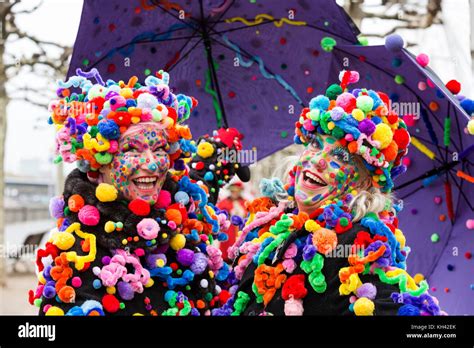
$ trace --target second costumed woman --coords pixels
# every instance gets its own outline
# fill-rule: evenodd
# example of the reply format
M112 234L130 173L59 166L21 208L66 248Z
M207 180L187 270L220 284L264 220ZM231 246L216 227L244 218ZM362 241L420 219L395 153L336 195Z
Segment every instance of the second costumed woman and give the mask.
M224 307L212 311L218 315L443 315L436 299L428 293L428 284L424 281L416 282L406 271L406 262L409 251L397 217L401 205L392 198L393 178L405 171L402 161L407 152L410 136L402 119L388 108L389 98L385 93L359 88L347 91L348 84L359 82L358 72L343 71L340 75L340 84L330 85L325 94L313 98L296 123L295 142L306 146L291 168L286 186L277 179L265 180L260 184L263 196L248 204L249 216L235 245L229 249L229 258L234 259L234 274L239 283L231 289L234 295Z

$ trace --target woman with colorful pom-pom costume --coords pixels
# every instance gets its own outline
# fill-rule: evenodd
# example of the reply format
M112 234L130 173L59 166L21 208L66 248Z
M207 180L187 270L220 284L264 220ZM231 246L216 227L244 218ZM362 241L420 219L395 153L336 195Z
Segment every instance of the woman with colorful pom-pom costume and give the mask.
M57 230L53 231L45 246L37 252L38 284L36 290L30 290L30 303L39 306L39 315L205 315L230 297L217 283L225 281L229 274L228 266L223 263L220 251L210 244L229 228L228 216L209 203L206 184L189 179L189 169L187 164L196 148L188 127L183 125L197 101L185 95L175 95L169 89L169 74L160 70L155 76L148 76L142 85L135 76L127 82L103 81L96 69L88 73L80 71L66 82L59 82L58 99L50 104L50 123L56 127L57 160L78 164L66 179L63 195L52 200L50 206L51 215L57 219Z
M362 88L348 90L347 86L358 82L360 76L354 71L342 71L339 77L341 83L331 85L324 94L311 99L308 108L303 109L295 128L295 143L304 145L304 150L296 159L289 159L291 164L285 185L277 178L263 180L260 185L263 196L247 204L249 214L235 244L228 250L229 258L234 260L232 273L239 283L230 289L232 296L224 306L212 312L216 315L352 315L361 316L384 315L443 315L437 299L429 295L427 281L412 278L406 271L406 261L410 249L398 224L397 212L403 207L391 194L394 178L406 171L401 159L407 154L410 136L402 119L389 108L389 99L386 94Z

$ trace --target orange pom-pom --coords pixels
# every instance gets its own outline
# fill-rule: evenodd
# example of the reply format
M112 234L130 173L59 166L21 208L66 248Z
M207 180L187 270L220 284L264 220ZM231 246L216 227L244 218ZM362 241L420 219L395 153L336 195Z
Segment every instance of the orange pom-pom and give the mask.
M396 142L394 141L392 141L387 148L385 148L382 152L384 156L386 161L391 162L396 159L398 152L398 146Z
M74 289L70 286L65 286L61 288L58 293L58 296L61 301L65 303L73 303L75 299L76 294Z
M182 222L182 216L180 211L176 209L168 209L165 214L166 218L170 221L174 221L177 225L180 225Z
M313 243L317 248L319 253L326 254L332 251L337 245L337 236L335 232L331 230L325 228L321 228L313 233L313 237L312 239Z
M350 153L356 153L358 148L358 145L356 141L351 141L347 146L348 149Z
M73 194L68 200L68 206L71 212L78 212L85 204L84 199L78 194Z

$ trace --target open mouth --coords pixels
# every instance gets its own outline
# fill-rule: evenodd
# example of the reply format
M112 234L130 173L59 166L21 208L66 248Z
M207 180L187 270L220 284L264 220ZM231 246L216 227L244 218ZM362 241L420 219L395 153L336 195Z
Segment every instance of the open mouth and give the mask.
M327 183L318 175L307 170L306 169L303 173L303 182L307 185L305 186L316 187L322 187L327 186Z
M140 191L145 192L153 191L155 188L156 184L158 180L158 177L154 176L141 176L143 177L139 177L132 179L132 180L135 185Z

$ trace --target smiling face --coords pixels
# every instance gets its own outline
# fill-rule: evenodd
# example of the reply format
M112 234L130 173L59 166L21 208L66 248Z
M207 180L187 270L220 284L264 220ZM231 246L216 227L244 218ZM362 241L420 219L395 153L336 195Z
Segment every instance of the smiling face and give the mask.
M314 139L306 148L300 157L296 165L295 180L295 197L299 210L310 213L317 209L325 200L337 198L348 193L353 189L359 189L368 185L368 172L362 165L359 159L349 153L346 147L342 146L338 140L330 136L325 136L315 135Z
M168 153L169 145L166 136L166 131L158 125L154 123L140 123L129 128L121 136L119 140L119 150L110 165L102 169L102 180L107 183L112 184L123 194L126 199L131 200L138 198L144 199L152 204L157 201L158 195L165 180L167 172L170 167L170 161Z

